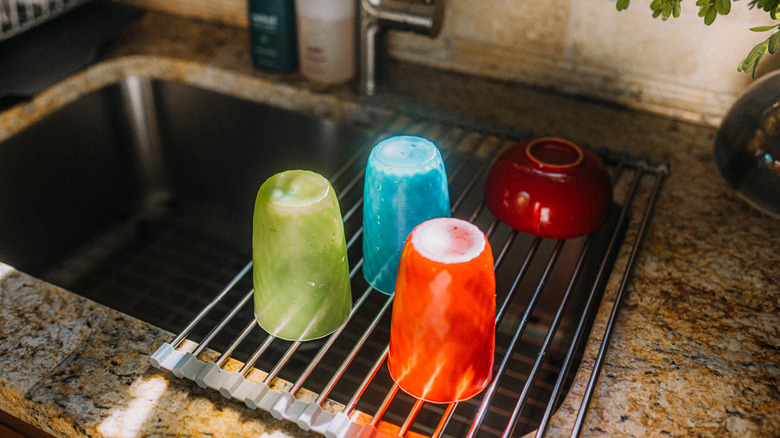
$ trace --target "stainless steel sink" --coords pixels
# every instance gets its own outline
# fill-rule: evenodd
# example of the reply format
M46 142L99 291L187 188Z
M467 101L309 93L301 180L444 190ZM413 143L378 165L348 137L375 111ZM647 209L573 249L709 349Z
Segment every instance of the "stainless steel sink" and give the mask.
M251 258L251 216L256 192L263 180L282 170L299 168L317 171L330 179L342 202L351 266L357 267L360 254L362 171L369 148L381 137L397 133L419 134L433 139L444 151L454 205L453 215L474 221L489 234L496 258L502 260L497 270L498 302L508 305L497 330L497 365L503 356L509 358L479 431L481 436L500 436L508 421L516 435L534 430L546 412L559 405L576 370L603 287L622 238L627 216L620 199L607 226L589 238L555 242L521 235L496 222L482 203L482 184L493 155L517 138L403 116L365 125L316 117L171 81L129 77L76 100L0 143L0 261L91 299L178 334L240 272ZM304 384L315 393L322 390L345 355L372 324L377 324L329 398L346 404L386 344L389 321L386 296L371 291L338 340ZM279 377L294 383L326 341L303 343L282 365ZM245 294L225 297L186 337L199 343ZM444 434L461 437L468 429L481 401L479 396L455 409ZM251 308L246 308L209 343L209 347L224 352L252 318ZM380 371L375 382L361 397L356 409L372 414L380 407L391 383ZM426 405L410 429L430 436L440 419L443 408ZM279 339L254 364L263 370L275 368L290 346ZM643 173L643 165L611 165L619 194L627 190L630 175ZM400 425L413 401L401 393L385 415L385 420ZM231 356L245 362L258 347L264 337L255 332ZM353 277L353 300L360 300L367 286L359 273ZM250 276L243 276L235 288L243 292L251 289ZM573 292L568 302L562 301L570 284Z
M161 321L158 316L176 308L135 308L139 300L133 296L146 288L141 280L166 271L158 263L175 263L181 266L180 278L167 276L166 281L188 289L182 304L197 307L226 278L206 271L224 272L229 280L232 271L250 257L251 219L255 193L263 181L276 172L291 168L306 168L329 176L370 140L366 131L349 125L231 97L180 83L132 77L91 93L57 111L2 143L0 149L0 260L107 305L175 331L188 321L189 315ZM147 266L136 266L137 283L122 290L100 291L104 276L126 262L124 254L148 251L159 244L161 253L149 252Z

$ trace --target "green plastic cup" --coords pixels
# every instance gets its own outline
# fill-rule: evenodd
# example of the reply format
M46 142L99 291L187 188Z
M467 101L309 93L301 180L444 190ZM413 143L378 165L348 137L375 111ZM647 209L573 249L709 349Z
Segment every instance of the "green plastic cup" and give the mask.
M316 173L303 170L291 170L276 174L263 183L257 194L253 222L253 272L255 315L260 326L270 334L286 340L301 341L316 339L333 333L346 322L352 307L350 279L343 222L336 194L327 179Z

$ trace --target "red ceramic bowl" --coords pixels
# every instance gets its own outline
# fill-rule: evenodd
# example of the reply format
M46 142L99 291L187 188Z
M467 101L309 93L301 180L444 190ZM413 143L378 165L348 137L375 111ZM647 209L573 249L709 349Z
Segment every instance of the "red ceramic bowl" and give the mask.
M613 196L609 174L599 159L590 151L569 141L557 138L538 138L519 142L501 153L490 170L485 189L485 202L496 218L519 231L539 237L561 239L589 234L599 228L608 218Z

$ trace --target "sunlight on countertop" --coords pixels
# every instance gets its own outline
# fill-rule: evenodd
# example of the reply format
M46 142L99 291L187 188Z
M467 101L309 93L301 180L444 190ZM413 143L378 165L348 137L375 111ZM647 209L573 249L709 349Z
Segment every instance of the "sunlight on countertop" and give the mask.
M98 426L98 430L106 437L133 438L140 436L143 430L143 425L156 406L158 401L167 388L167 383L164 378L158 376L136 383L130 388L130 395L134 398L125 406L113 409L110 415Z

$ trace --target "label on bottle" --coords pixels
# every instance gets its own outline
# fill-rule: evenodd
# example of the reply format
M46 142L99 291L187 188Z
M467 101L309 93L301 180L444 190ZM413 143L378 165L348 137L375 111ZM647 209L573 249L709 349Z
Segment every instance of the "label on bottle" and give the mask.
M292 0L256 0L250 2L249 21L253 63L258 67L283 72L294 71L297 67L297 48L295 18L294 4Z
M351 17L333 20L327 20L319 17L300 16L299 20L300 32L300 43L301 73L308 78L319 82L330 83L336 83L349 80L354 74L354 31L353 22Z

